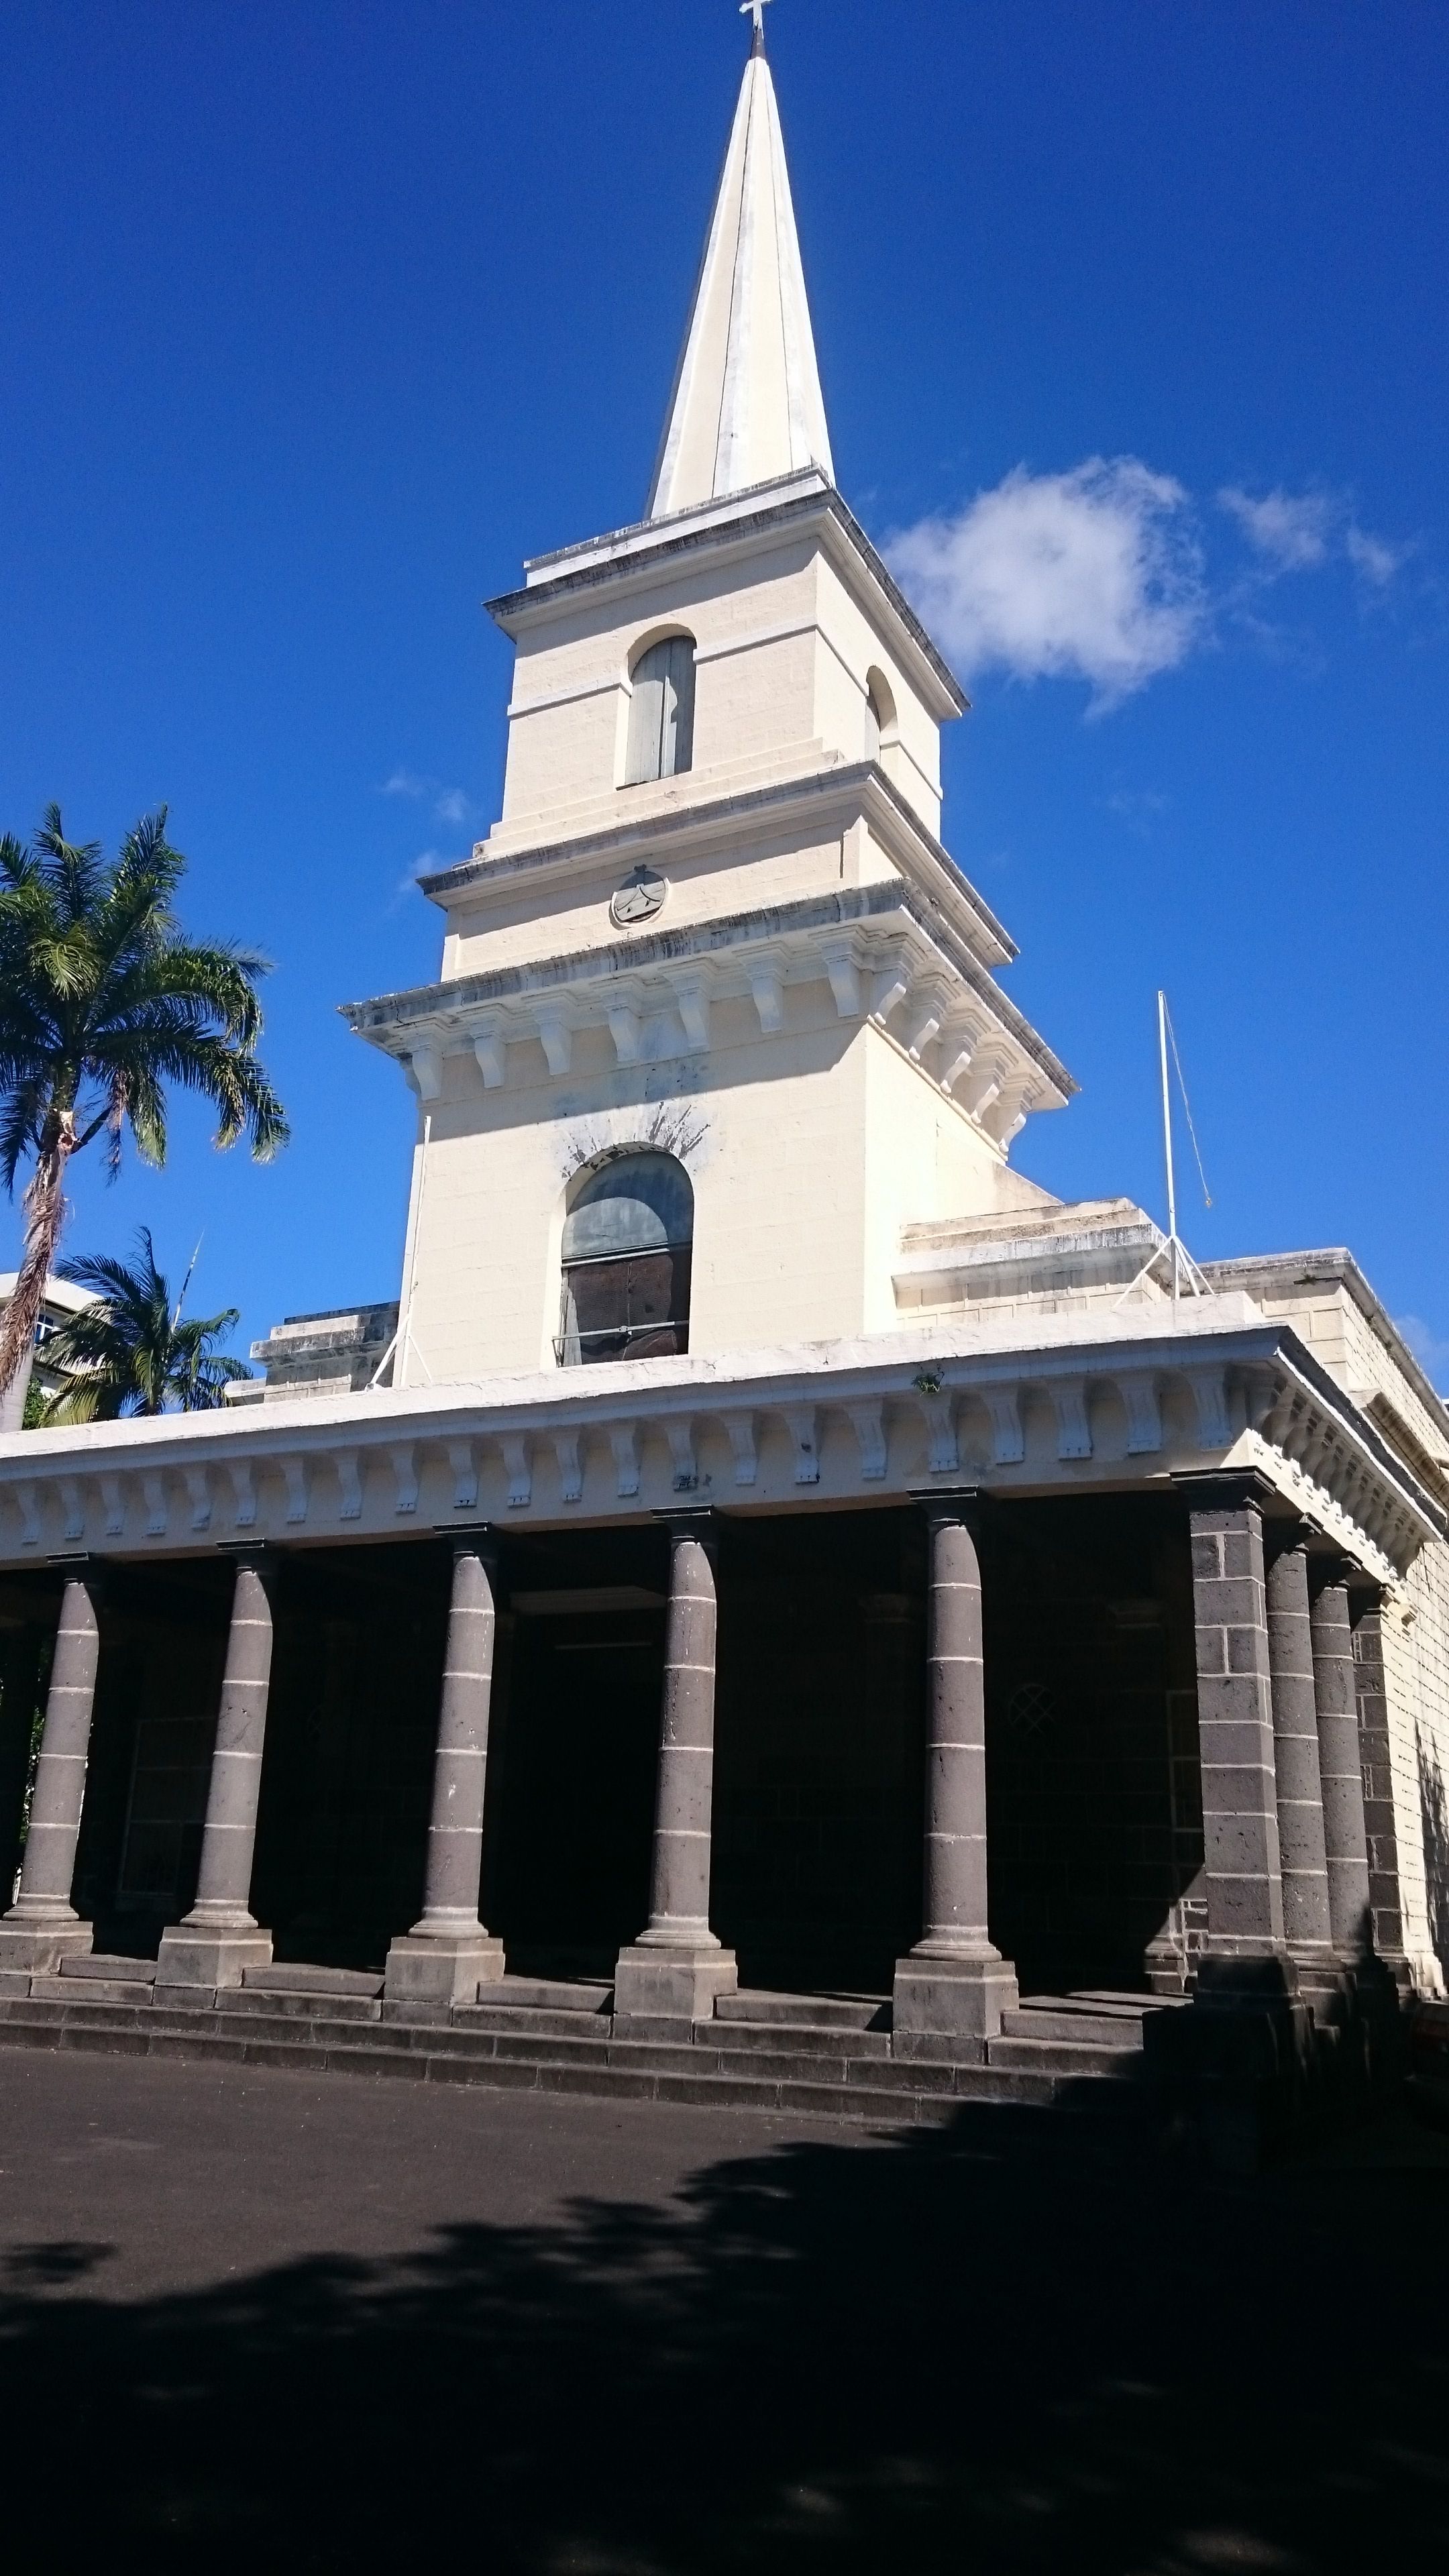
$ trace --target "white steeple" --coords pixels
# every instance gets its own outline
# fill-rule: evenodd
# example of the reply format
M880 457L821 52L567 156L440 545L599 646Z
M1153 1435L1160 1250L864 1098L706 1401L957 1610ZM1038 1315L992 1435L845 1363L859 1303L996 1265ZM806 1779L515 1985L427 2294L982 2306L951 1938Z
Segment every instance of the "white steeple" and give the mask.
M653 520L815 465L834 481L833 465L774 85L763 47L759 11L755 31L646 513Z

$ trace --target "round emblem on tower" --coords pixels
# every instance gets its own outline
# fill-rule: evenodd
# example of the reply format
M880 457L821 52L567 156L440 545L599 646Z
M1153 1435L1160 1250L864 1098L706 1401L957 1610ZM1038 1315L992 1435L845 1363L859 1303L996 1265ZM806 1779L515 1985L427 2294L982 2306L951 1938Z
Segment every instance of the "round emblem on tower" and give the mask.
M667 880L656 871L642 865L635 869L613 895L610 906L611 917L616 926L623 928L637 926L658 914L663 907L669 890Z

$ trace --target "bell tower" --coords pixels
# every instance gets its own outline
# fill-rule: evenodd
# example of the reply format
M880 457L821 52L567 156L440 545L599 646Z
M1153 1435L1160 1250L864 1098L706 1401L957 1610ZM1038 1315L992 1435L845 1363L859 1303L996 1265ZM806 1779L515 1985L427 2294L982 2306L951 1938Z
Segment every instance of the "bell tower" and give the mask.
M516 648L502 816L466 863L423 883L446 920L441 981L347 1009L352 1027L402 1062L420 1102L398 1375L434 1381L880 1334L897 1324L892 1272L905 1224L1040 1203L1046 1195L1009 1169L1009 1148L1032 1110L1063 1105L1072 1081L994 980L1013 944L941 846L940 727L965 711L958 683L838 492L774 85L759 12L643 521L528 563L523 587L489 603Z

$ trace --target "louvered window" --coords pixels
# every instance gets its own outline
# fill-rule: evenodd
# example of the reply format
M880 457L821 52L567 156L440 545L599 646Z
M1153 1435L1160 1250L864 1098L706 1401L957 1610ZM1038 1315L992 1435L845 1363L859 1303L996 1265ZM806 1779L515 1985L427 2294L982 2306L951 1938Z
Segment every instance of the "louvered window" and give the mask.
M695 684L694 643L690 636L669 636L643 654L633 670L626 785L646 783L688 771L692 765Z
M893 734L896 718L894 701L883 677L878 671L871 671L867 681L865 721L865 756L868 761L880 762L883 738Z
M588 1177L573 1202L564 1227L561 1329L555 1352L564 1366L687 1353L691 1287L693 1192L686 1171L672 1156L647 1152L606 1163Z

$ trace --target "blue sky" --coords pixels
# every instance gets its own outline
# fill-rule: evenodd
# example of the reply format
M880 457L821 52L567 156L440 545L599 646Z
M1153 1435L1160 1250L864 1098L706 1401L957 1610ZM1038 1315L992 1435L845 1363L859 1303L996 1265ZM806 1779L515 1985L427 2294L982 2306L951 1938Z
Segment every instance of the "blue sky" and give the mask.
M1200 1255L1346 1242L1449 1380L1443 1069L1449 678L1449 157L1443 146L1449 19L1439 0L1035 0L775 0L769 24L841 486L963 665L975 710L947 741L947 843L1022 945L1008 985L1084 1086L1069 1112L1031 1121L1016 1159L1063 1196L1129 1192L1160 1212L1152 995L1168 986L1215 1202L1209 1213L1184 1189L1184 1232ZM182 1110L167 1171L79 1177L70 1250L117 1248L143 1220L178 1270L204 1232L196 1302L241 1305L247 1337L284 1314L396 1294L414 1105L397 1071L346 1034L334 1004L433 975L440 918L408 884L420 858L460 856L496 812L510 658L479 602L516 581L521 558L639 515L747 39L730 0L232 0L27 0L0 28L7 136L4 395L0 397L0 823L24 832L54 795L73 835L107 840L163 798L191 865L188 920L272 955L265 1056L292 1113L296 1141L270 1171L210 1152L200 1114Z

